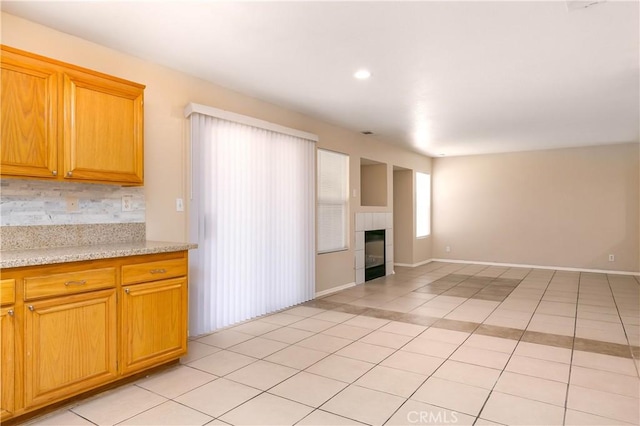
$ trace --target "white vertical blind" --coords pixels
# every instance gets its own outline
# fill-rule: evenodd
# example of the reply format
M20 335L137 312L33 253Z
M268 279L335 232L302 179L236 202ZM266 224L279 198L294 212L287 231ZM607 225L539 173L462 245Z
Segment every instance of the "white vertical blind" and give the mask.
M349 157L345 154L319 149L318 151L318 253L347 249L348 206L349 198L348 189L349 173Z
M231 324L281 309L313 298L315 289L315 181L314 177L315 144L309 140L198 113L191 113L192 162L192 200L190 208L190 229L191 241L199 243L199 248L190 254L190 335L200 335Z
M425 237L430 235L430 229L431 213L430 209L431 203L431 198L430 175L425 173L416 172L416 233L416 237Z

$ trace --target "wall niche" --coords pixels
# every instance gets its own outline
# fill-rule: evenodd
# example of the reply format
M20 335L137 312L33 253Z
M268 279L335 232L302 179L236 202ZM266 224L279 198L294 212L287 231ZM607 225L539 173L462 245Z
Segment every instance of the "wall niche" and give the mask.
M387 206L387 164L364 158L360 158L360 162L361 206Z

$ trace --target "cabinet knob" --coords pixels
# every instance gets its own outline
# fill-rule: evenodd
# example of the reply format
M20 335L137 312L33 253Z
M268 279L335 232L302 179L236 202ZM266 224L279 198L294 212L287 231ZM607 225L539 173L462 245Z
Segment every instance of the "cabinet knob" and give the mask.
M53 170L52 173L53 176L57 176L58 173L57 170Z
M129 294L130 292L131 291L127 288L124 290L126 294Z
M29 305L28 308L30 311L34 311L34 307L33 305Z
M14 316L14 311L12 310L10 310L6 313L10 316Z
M67 177L72 177L72 171L68 171L66 174Z

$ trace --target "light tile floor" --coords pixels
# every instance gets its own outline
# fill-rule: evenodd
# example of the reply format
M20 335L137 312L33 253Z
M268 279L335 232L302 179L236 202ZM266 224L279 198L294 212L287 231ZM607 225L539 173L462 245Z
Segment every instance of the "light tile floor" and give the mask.
M414 269L397 267L395 275L375 280L293 308L190 340L188 355L182 358L181 364L139 381L99 395L30 422L34 425L294 425L420 425L425 424L526 425L639 424L640 406L640 347L640 283L638 277L464 264L432 263Z

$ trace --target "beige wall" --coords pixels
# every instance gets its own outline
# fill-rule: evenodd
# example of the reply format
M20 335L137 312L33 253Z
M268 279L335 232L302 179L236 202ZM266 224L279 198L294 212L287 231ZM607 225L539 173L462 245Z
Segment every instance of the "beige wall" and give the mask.
M413 170L399 170L393 172L393 190L394 194L393 201L394 219L393 223L394 241L394 262L409 265L413 264L414 246L413 242L415 233L414 229Z
M634 143L594 147L464 157L436 158L433 165L433 258L469 260L624 271L640 271L639 145ZM608 262L608 254L615 254L615 262ZM451 247L450 254L445 252L446 245Z
M317 291L354 282L354 213L361 211L391 211L392 202L391 169L387 174L387 207L360 207L360 157L386 163L390 161L403 167L428 171L431 167L431 159L378 141L375 137L368 137L241 94L176 71L51 29L2 12L1 32L2 43L14 47L145 84L145 186L147 237L154 240L187 241L187 212L175 212L175 198L181 197L188 201L188 122L183 115L184 105L194 102L251 116L289 127L317 134L319 138L318 147L339 151L350 155L350 187L355 196L351 198L350 213L350 250L317 256Z
M414 248L413 255L413 265L424 263L425 261L433 258L432 251L432 236L430 236L419 238L414 238L413 243ZM432 234L433 236L433 228L432 230Z
M387 184L388 180L387 171L388 168L386 164L377 164L373 165L361 165L360 175L361 181L361 201L363 206L387 206Z
M412 170L395 170L393 173L393 183L394 231L394 259L395 263L414 266L423 263L432 258L432 236L416 238L415 197L415 177L416 171ZM430 170L419 169L418 172L431 173Z

